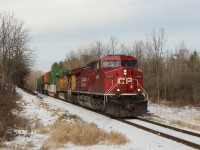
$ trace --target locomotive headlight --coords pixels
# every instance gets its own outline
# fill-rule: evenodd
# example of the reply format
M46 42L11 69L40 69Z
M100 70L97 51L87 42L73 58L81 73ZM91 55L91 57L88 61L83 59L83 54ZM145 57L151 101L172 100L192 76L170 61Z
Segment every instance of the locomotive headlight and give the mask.
M138 89L138 92L142 91L140 90L142 89Z
M126 69L123 71L124 75L127 75L127 70Z
M115 95L118 96L121 94L120 89L117 89Z

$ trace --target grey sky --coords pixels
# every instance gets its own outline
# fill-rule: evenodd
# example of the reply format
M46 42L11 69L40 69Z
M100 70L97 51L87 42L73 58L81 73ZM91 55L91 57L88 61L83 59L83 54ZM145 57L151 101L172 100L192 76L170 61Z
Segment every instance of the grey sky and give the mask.
M62 60L66 57L67 51L78 49L80 47L85 47L95 40L100 40L106 43L112 35L118 37L119 41L128 45L132 44L137 40L141 40L145 39L145 34L150 33L153 29L158 30L163 27L166 31L168 36L167 41L167 46L170 48L174 48L180 41L184 40L189 48L199 50L200 46L199 38L200 36L200 0L0 0L0 11L9 11L14 12L17 17L25 21L26 25L31 29L31 37L32 35L31 47L36 50L37 60L36 68L44 71L48 71L53 62Z

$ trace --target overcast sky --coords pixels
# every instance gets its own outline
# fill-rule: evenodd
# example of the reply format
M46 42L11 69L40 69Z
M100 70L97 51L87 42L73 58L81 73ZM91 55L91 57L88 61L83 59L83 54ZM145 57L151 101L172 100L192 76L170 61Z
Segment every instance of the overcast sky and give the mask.
M53 63L64 59L68 51L72 50L76 50L80 47L86 47L94 41L96 40L100 40L107 43L111 36L114 36L118 38L119 42L130 45L139 40L145 40L145 34L149 33L154 29L158 31L159 29L164 28L167 34L167 46L173 49L177 45L184 40L187 46L192 49L200 50L200 0L0 0L0 11L11 11L19 18L24 21L26 25L30 30L30 34L32 38L30 45L34 49L37 56L35 68L39 70L48 71Z

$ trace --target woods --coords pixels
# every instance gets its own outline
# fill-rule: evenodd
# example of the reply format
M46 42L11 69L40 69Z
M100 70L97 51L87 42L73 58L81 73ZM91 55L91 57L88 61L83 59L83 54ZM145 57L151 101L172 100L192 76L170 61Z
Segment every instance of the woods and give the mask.
M33 51L29 46L29 44L30 38L28 29L25 27L24 22L17 18L14 14L10 13L0 13L0 91L12 89L12 87L15 91L15 85L23 85L24 83L25 78L28 74L30 70L30 69L34 62L34 58Z
M188 104L200 104L200 53L196 50L189 49L184 42L177 43L176 47L172 49L167 48L167 35L164 29L160 29L159 31L154 30L148 34L144 40L136 41L130 46L125 45L124 43L120 43L117 37L112 36L107 43L97 40L93 42L87 47L76 50L72 50L66 54L66 59L59 62L55 62L50 69L59 68L65 68L68 70L79 67L85 66L90 62L107 55L131 55L139 59L139 67L143 72L145 81L144 85L146 90L149 94L151 100L159 103L162 100L181 102ZM15 85L25 85L25 80L27 81L26 85L32 89L34 89L35 83L32 78L38 77L33 75L26 79L34 63L34 56L33 51L29 46L30 37L29 34L29 30L25 27L24 22L17 18L14 14L8 13L0 13L0 90L2 91L8 89L14 89ZM37 74L35 70L32 74ZM30 85L29 82L33 82Z
M173 49L167 48L167 38L166 33L164 29L160 29L159 31L154 30L150 33L146 35L146 39L144 40L137 41L131 46L126 46L125 44L121 44L116 37L111 37L107 44L100 41L94 41L92 44L85 48L81 48L77 50L70 51L67 55L65 60L53 64L51 68L61 68L63 67L69 70L75 68L85 66L90 62L104 56L109 55L116 55L120 54L127 55L131 55L139 59L139 67L143 72L145 81L144 86L149 95L151 101L159 102L162 101L168 101L180 103L185 104L200 104L200 54L195 50L188 49L185 42L181 42Z

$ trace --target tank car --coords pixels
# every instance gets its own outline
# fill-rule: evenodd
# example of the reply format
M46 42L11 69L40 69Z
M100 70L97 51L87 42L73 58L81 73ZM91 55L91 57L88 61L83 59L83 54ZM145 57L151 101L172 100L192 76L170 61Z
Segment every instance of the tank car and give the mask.
M115 117L132 117L144 114L147 112L148 95L143 88L143 75L142 71L138 67L138 60L131 56L125 56L119 55L117 56L108 56L104 57L99 60L89 63L86 67L78 68L72 70L65 73L61 76L57 76L56 87L57 94L59 97L71 102L79 104L85 107L88 107L95 110L99 110L111 115Z

